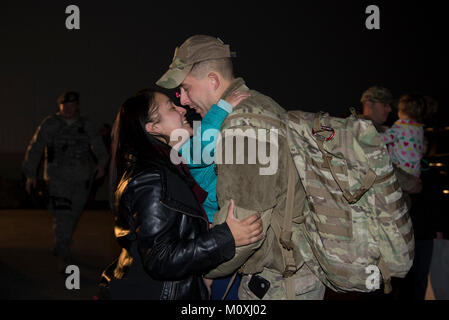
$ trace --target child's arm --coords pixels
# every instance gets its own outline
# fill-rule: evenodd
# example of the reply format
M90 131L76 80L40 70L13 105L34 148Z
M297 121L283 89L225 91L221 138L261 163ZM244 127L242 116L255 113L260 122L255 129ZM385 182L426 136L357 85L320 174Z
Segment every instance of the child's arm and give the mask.
M250 95L249 92L240 91L236 91L226 98L226 100L220 99L217 104L212 105L210 109L202 119L200 129L195 135L191 140L195 143L201 146L200 151L202 156L204 148L209 148L205 153L213 159L215 156L216 141L222 125L228 114L232 112L233 108ZM202 159L202 163L207 159L203 159L197 155L197 159ZM192 155L200 150L191 149L193 150ZM205 162L209 164L210 160Z
M210 139L213 137L214 144L211 153L211 157L215 157L215 146L217 137L222 123L229 113L232 112L232 106L224 100L220 100L217 104L212 105L210 109L203 118L198 129L190 139L181 147L180 152L186 161L187 164L190 168L195 167L199 167L204 165L204 160L202 156L203 149L210 143ZM202 139L203 135L208 130L207 139Z
M205 115L201 122L201 135L209 129L213 129L217 131L212 137L216 138L223 122L228 115L233 110L233 106L224 100L220 99L218 103L211 106L210 110ZM202 148L206 146L210 141L210 139L206 139L209 141L202 141ZM199 134L200 132L196 133Z
M383 133L380 133L381 136L385 144L389 144L394 142L400 138L400 134L402 133L402 128L396 125L394 125L388 129Z
M192 167L199 166L206 164L210 164L215 155L216 142L222 123L230 112L232 112L232 106L224 100L220 100L217 104L212 105L210 109L203 118L200 125L191 140L190 138L191 155L192 161L188 164ZM205 152L211 158L207 159L203 159L203 151L207 148Z
M210 138L213 137L216 139L221 128L221 126L228 114L232 112L233 108L237 106L243 100L250 96L250 93L246 91L236 91L227 96L226 100L220 99L218 103L211 106L210 110L206 114L202 120L201 127L201 137L204 132L210 129L214 129L214 134L209 135L204 139L208 141L202 141L202 148L206 146L210 142Z

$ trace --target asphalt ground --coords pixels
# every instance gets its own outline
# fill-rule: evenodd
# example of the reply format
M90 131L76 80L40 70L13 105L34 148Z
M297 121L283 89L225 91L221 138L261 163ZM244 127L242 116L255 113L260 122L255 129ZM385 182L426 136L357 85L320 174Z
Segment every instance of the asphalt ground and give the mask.
M18 300L93 300L97 292L97 287L100 276L105 267L118 256L119 250L113 235L113 222L112 215L109 211L101 210L88 210L83 213L74 232L72 250L73 264L79 268L79 289L73 288L69 290L66 286L66 279L72 288L76 282L73 280L74 272L64 273L65 270L59 271L60 267L57 260L52 254L53 245L52 216L47 210L0 210L0 299L7 300L11 299Z
M73 285L73 271L61 272L57 259L52 254L53 245L52 218L51 214L45 210L22 210L0 210L0 300L94 300L97 293L97 286L102 272L119 254L120 250L114 238L113 231L113 218L111 212L107 210L87 210L83 212L73 236L72 252L73 264L79 268L79 288L67 289L66 282ZM339 294L326 290L325 300L381 300L394 298L390 296L385 296L379 290L375 293L365 294L352 293Z

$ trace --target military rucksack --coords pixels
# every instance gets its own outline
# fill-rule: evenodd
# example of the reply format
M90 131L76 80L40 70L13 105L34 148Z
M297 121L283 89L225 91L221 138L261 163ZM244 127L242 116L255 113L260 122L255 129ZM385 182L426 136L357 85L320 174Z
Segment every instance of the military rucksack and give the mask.
M354 114L345 119L332 117L324 113L312 113L300 111L290 111L283 120L268 112L261 111L257 113L237 113L229 116L224 122L244 118L246 122L267 123L266 128L278 126L286 135L291 154L286 209L283 220L273 218L271 225L278 241L281 245L285 268L283 272L288 298L294 299L294 285L290 279L298 267L297 251L299 251L304 261L320 280L333 290L341 292L353 291L366 292L373 291L378 288L375 282L377 273L380 286L380 275L383 279L384 291L388 293L391 289L390 277L405 277L412 264L414 253L414 241L412 225L402 191L398 184L387 149L372 123L367 120L360 119ZM292 212L294 192L293 176L298 173L305 190L307 197L304 213L300 219ZM306 239L308 246L296 245L292 241L292 223L301 225L302 239Z
M326 276L323 280L327 286L336 291L356 291L365 292L374 290L378 287L369 282L372 273L380 270L384 283L384 290L387 294L391 289L390 280L392 276L404 277L412 265L414 253L414 241L412 225L402 191L396 179L387 149L372 123L367 120L359 119L354 113L346 119L332 117L323 113L311 113L291 110L288 114L287 138L294 163L306 191L307 199L303 229L305 237L313 250L313 255Z

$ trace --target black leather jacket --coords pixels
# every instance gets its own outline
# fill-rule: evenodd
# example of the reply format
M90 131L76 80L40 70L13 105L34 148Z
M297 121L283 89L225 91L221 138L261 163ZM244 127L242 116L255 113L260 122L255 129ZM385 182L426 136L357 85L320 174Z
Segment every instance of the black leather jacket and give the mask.
M235 253L235 243L229 227L224 223L208 230L208 222L192 190L180 176L165 168L134 169L132 173L121 180L116 192L116 198L119 204L115 219L115 234L122 251L119 258L103 272L100 286L103 297L115 299L208 299L208 292L201 276L217 265L232 258Z

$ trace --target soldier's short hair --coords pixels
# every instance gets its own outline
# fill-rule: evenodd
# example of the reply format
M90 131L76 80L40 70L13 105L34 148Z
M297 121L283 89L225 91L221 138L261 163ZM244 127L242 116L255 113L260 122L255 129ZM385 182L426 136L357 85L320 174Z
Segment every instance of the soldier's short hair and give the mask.
M192 69L189 74L197 79L201 79L205 77L209 72L213 71L217 72L222 75L224 79L231 80L234 76L233 71L233 67L232 63L231 58L224 58L220 59L214 59L202 61L197 63L193 65Z

